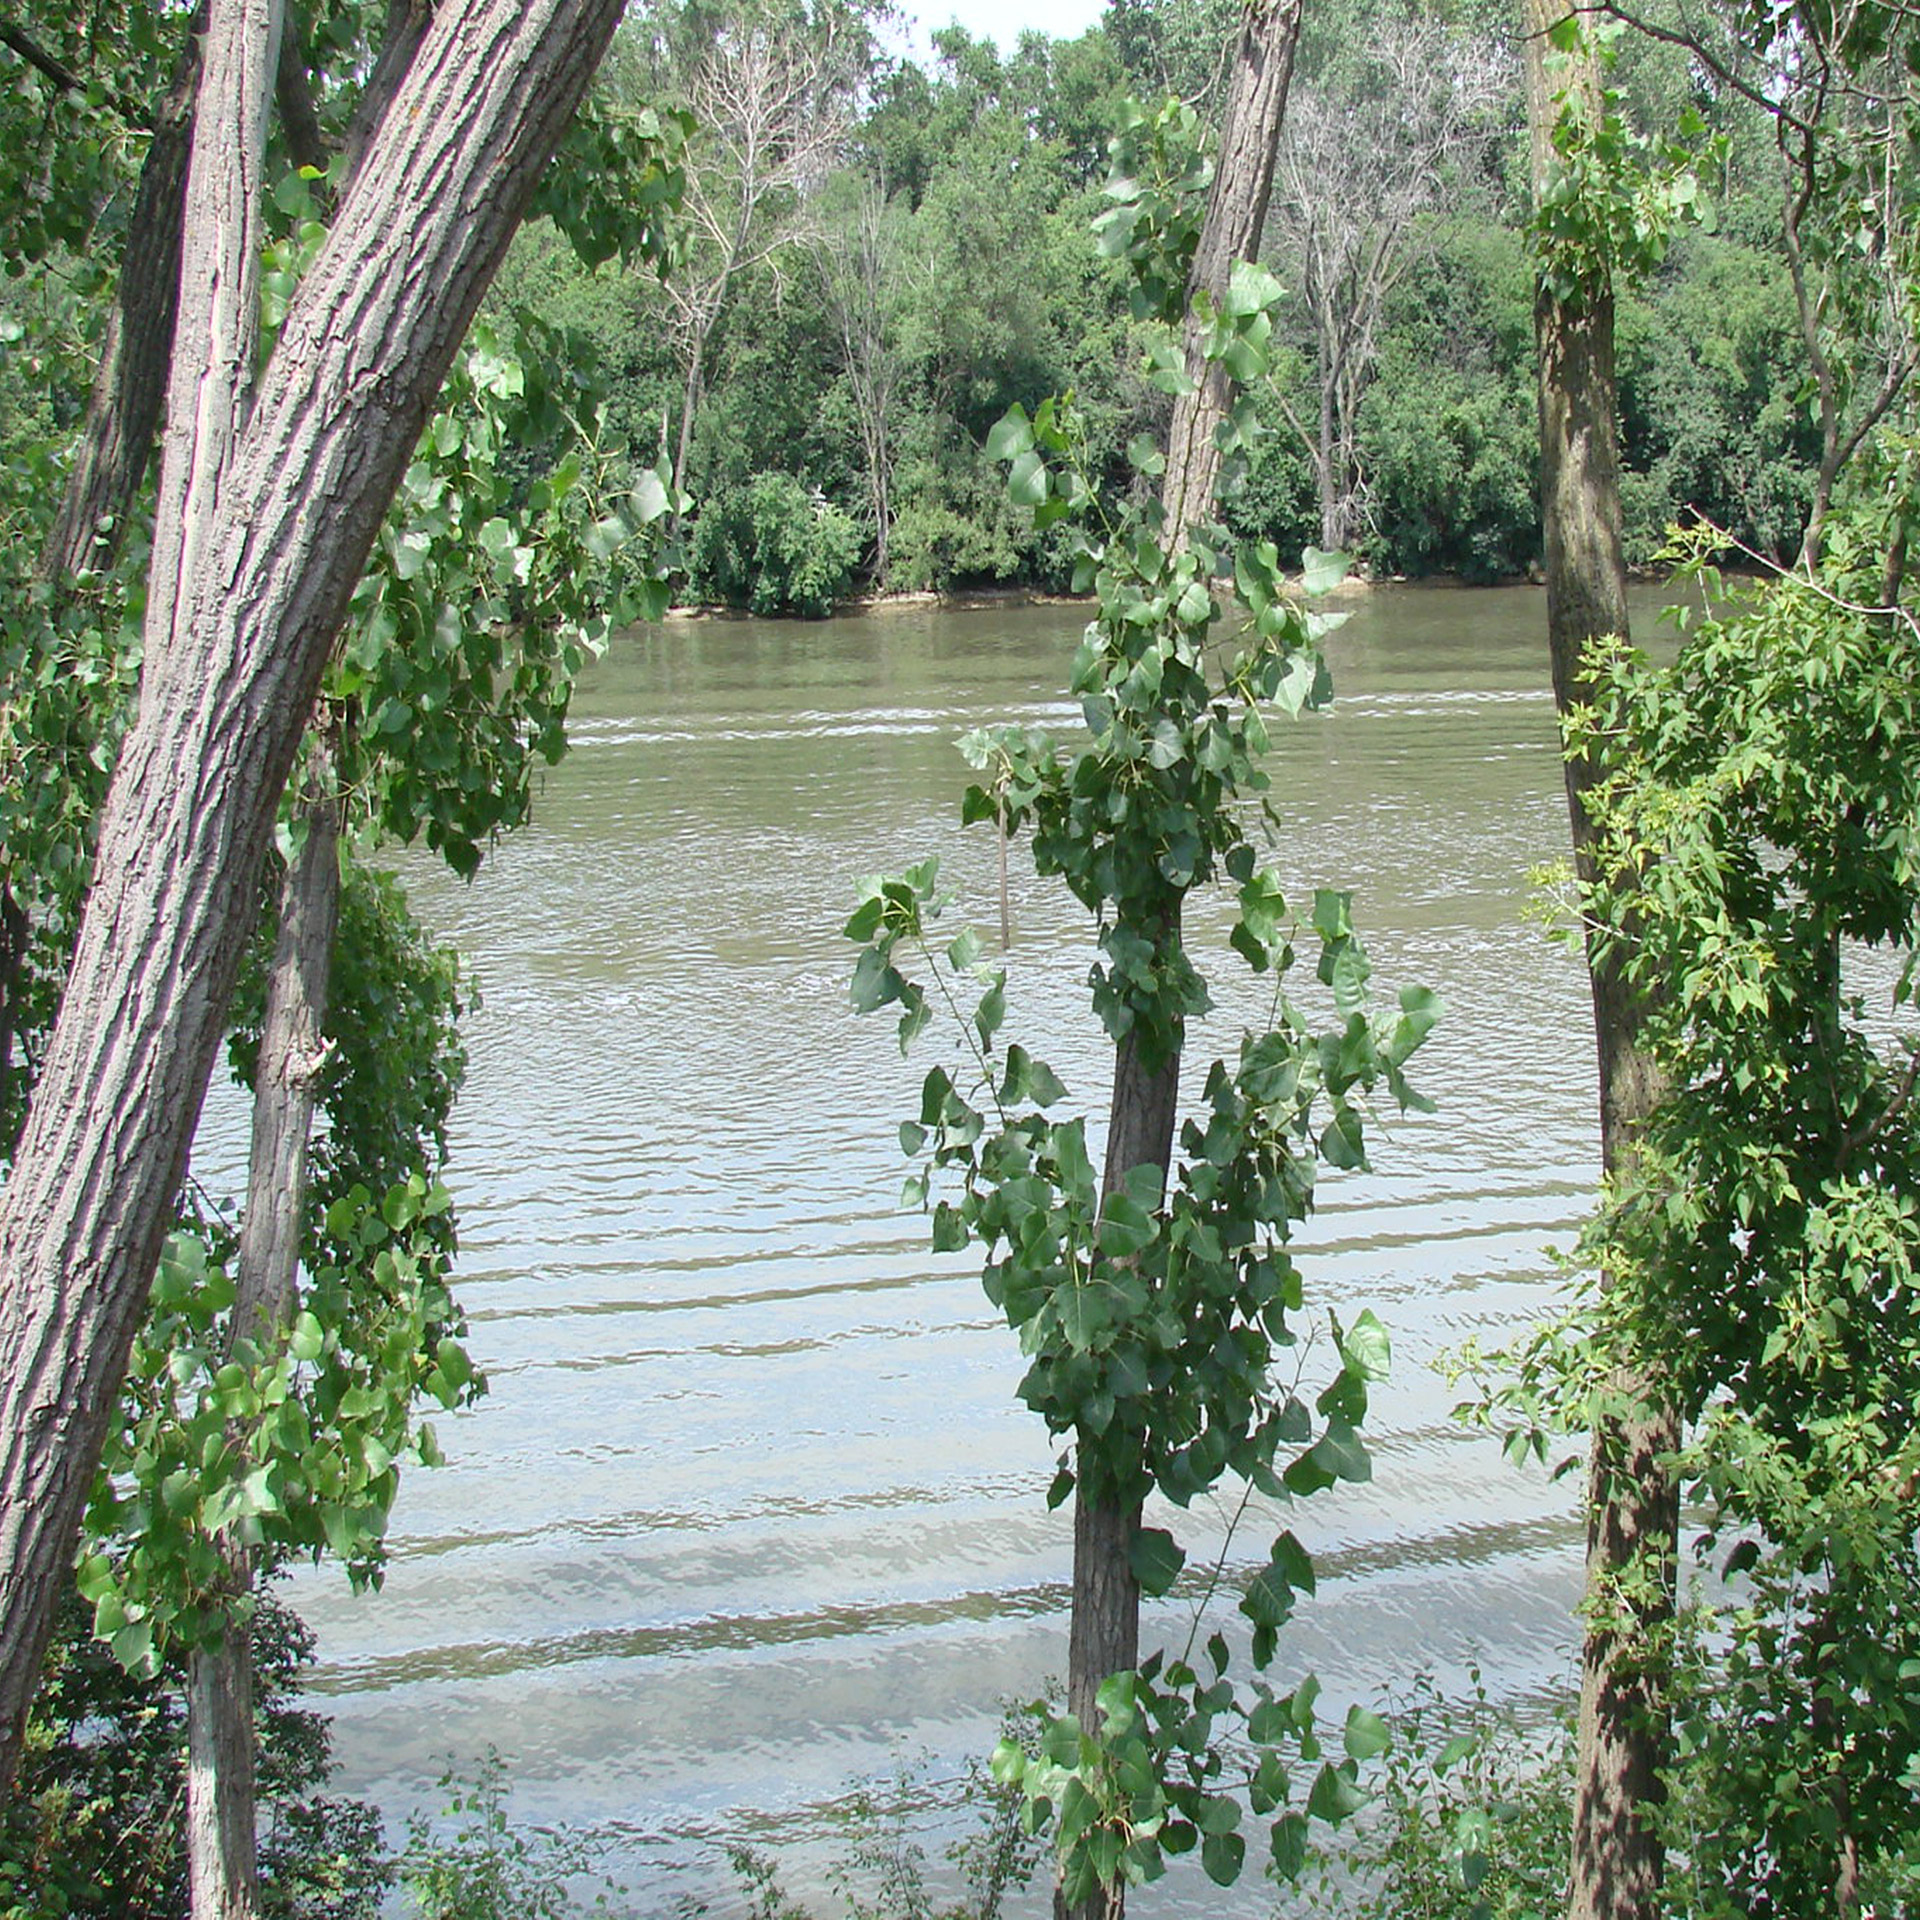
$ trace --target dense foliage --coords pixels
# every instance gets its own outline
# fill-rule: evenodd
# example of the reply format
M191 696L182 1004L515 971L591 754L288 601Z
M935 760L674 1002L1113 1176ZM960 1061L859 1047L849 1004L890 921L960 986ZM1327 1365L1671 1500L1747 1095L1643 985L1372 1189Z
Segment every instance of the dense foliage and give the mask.
M185 1910L187 1875L184 1835L186 1731L180 1662L133 1676L92 1632L91 1612L75 1594L62 1610L16 1793L0 1809L0 1913L8 1920L171 1920ZM289 1920L371 1920L395 1874L377 1813L363 1804L323 1793L331 1766L328 1722L302 1703L299 1690L313 1659L313 1635L270 1591L262 1596L251 1623L261 1784L263 1915Z
M850 589L1068 583L1060 545L1010 511L983 449L1007 406L1071 392L1090 439L1096 485L1124 493L1128 441L1164 422L1165 399L1143 383L1124 278L1086 244L1124 98L1177 88L1208 107L1226 16L1196 0L1117 5L1079 40L1024 35L1010 54L949 27L926 68L881 52L872 15L834 0L683 1L654 10L619 72L636 96L690 106L698 119L687 170L703 212L686 260L664 284L590 275L530 234L509 266L508 285L593 340L613 376L612 418L642 458L685 450L680 481L698 504L684 593L745 607L815 612ZM1305 32L1265 253L1286 294L1259 412L1275 428L1230 512L1236 532L1274 542L1290 566L1306 544L1340 545L1373 572L1500 578L1538 565L1525 122L1511 20L1501 9L1315 7ZM1705 228L1678 234L1655 272L1620 300L1629 558L1650 562L1670 520L1697 510L1764 552L1791 557L1813 494L1820 430L1797 400L1807 370L1783 243L1775 134L1764 113L1673 47L1623 42L1617 78L1620 127L1664 139L1688 119L1726 141L1699 170ZM718 71L705 33L757 46L774 22L773 48ZM737 94L747 79L786 104L747 123Z

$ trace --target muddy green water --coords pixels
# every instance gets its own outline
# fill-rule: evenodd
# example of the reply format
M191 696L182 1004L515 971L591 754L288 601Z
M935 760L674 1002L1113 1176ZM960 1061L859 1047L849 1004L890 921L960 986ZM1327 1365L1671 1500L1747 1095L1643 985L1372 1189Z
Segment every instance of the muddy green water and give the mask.
M882 1023L849 1016L842 924L860 875L938 851L984 927L995 919L992 842L957 833L958 732L984 721L1071 722L1060 688L1082 616L1071 608L894 612L816 625L709 621L624 637L580 689L572 757L548 780L534 828L503 845L471 888L419 864L409 876L424 917L468 952L484 988L453 1166L464 1228L463 1295L492 1395L440 1430L452 1465L407 1481L384 1593L355 1599L335 1577L299 1580L348 1789L403 1814L446 1766L500 1750L524 1815L599 1829L644 1911L689 1895L732 1905L714 1842L741 1834L786 1853L800 1890L821 1871L824 1810L856 1779L923 1758L937 1783L990 1743L998 1707L1063 1664L1068 1527L1042 1505L1052 1460L1040 1425L1013 1400L1018 1354L964 1265L927 1254L922 1221L899 1212L895 1131L927 1062L903 1066ZM1312 1308L1373 1306L1393 1332L1395 1376L1377 1402L1375 1483L1314 1499L1290 1517L1323 1569L1282 1660L1320 1673L1336 1703L1430 1672L1453 1690L1477 1662L1498 1696L1535 1700L1570 1673L1577 1554L1568 1488L1508 1470L1489 1443L1454 1429L1433 1357L1472 1336L1498 1340L1539 1312L1594 1175L1591 1043L1583 985L1569 954L1520 920L1531 867L1559 851L1565 835L1538 592L1379 589L1329 645L1339 696L1331 714L1279 732L1280 870L1306 905L1314 884L1352 886L1380 985L1431 984L1448 1008L1416 1076L1441 1109L1378 1135L1373 1175L1329 1180L1304 1260ZM1087 940L1065 903L1014 866L1009 1026L1097 1108L1106 1071L1083 1009ZM1263 1911L1259 1887L1225 1901L1193 1871L1138 1899L1139 1913ZM1252 998L1229 996L1194 1051L1228 1050ZM1232 1555L1256 1555L1273 1529L1252 1515ZM1178 1605L1149 1627L1186 1633Z

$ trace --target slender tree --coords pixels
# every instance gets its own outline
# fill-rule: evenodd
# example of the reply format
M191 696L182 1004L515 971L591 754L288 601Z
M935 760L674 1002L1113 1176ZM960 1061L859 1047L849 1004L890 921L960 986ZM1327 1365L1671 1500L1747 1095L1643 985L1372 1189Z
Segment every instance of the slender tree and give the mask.
M1678 1442L1678 1425L1655 1380L1625 1356L1594 1414L1587 1496L1587 1570L1569 1920L1652 1920L1660 1888L1663 1849L1651 1819L1668 1742L1658 1643L1672 1612L1677 1499L1668 1459ZM1627 636L1626 573L1622 550L1612 277L1600 253L1588 253L1585 272L1547 264L1540 276L1535 308L1549 647L1556 706L1563 718L1589 702L1587 655L1599 639ZM1614 952L1589 946L1589 967L1598 1057L1602 1161L1609 1178L1625 1172L1663 1085L1642 1043L1644 1012ZM1593 125L1602 111L1600 78L1592 54L1573 46L1564 0L1525 0L1526 58L1535 199L1544 207L1555 194L1560 160L1554 135L1568 113ZM1598 771L1588 755L1572 753L1565 775L1575 861L1583 882L1593 879L1594 826L1586 800Z
M1189 388L1176 399L1161 491L1167 541L1177 549L1212 512L1221 456L1216 432L1231 406L1231 383L1224 367L1205 358L1198 295L1214 306L1224 301L1233 264L1258 256L1301 18L1300 0L1249 0L1240 17L1211 191L1189 274L1185 341ZM1074 1589L1069 1651L1068 1708L1084 1727L1099 1726L1098 1690L1110 1675L1133 1668L1139 1660L1140 1590L1132 1559L1142 1511L1137 1498L1117 1499L1088 1474L1076 1486L1074 1509ZM1165 1191L1171 1167L1180 1078L1180 1030L1167 1034L1135 1028L1117 1043L1102 1187L1103 1207L1145 1170L1157 1192ZM1180 964L1182 888L1168 885L1158 914L1129 930L1147 946L1156 970ZM1124 1907L1124 1884L1117 1881L1074 1910L1057 1894L1056 1913L1088 1920L1116 1920Z

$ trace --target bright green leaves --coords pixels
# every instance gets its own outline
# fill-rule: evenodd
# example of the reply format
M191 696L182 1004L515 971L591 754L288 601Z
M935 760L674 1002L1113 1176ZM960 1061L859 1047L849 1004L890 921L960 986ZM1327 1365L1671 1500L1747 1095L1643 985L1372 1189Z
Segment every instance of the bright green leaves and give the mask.
M1233 380L1246 387L1263 378L1268 370L1268 346L1273 330L1273 316L1284 294L1280 283L1265 269L1252 262L1237 261L1231 266L1228 290L1216 308L1204 293L1196 297L1196 309L1204 323L1202 351L1204 358L1223 367Z
M472 874L490 838L526 818L538 768L560 758L574 677L616 624L664 612L666 587L657 553L665 519L681 502L665 464L638 470L597 443L600 399L580 344L533 318L477 324L414 454L353 603L352 625L328 675L327 694L345 721L341 750L346 784L364 797L381 831L405 841L423 837L461 874ZM545 467L529 485L522 470L527 448L545 451Z
M1590 23L1571 12L1554 28L1549 66L1560 68L1566 83L1555 95L1554 168L1534 208L1531 231L1542 280L1559 302L1574 309L1650 275L1664 256L1675 228L1688 219L1707 224L1711 205L1700 195L1697 173L1701 161L1719 157L1725 141L1707 141L1703 123L1690 110L1679 139L1652 139L1633 131L1622 114L1622 94L1599 79L1612 64L1619 22Z
M1136 319L1174 322L1182 312L1212 166L1203 149L1200 122L1191 108L1171 99L1152 111L1131 100L1122 104L1112 151L1112 177L1104 192L1113 205L1094 222L1095 241L1103 257L1126 260L1131 268L1130 303Z
M1021 1792L1023 1819L1030 1833L1053 1821L1064 1895L1072 1902L1087 1899L1099 1885L1143 1885L1161 1877L1168 1859L1198 1851L1202 1870L1221 1887L1236 1883L1252 1850L1246 1813L1266 1822L1267 1871L1291 1880L1305 1867L1308 1816L1341 1822L1365 1802L1357 1782L1358 1765L1385 1750L1387 1732L1376 1716L1356 1707L1348 1716L1340 1761L1326 1760L1317 1719L1318 1684L1309 1678L1290 1694L1277 1696L1261 1682L1242 1693L1225 1677L1226 1649L1215 1636L1211 1678L1155 1654L1136 1671L1113 1674L1098 1688L1099 1731L1090 1734L1073 1715L1055 1715L1035 1703L1036 1731L1022 1740L1004 1737L991 1757L994 1779ZM1304 1809L1287 1810L1294 1768L1315 1768Z
M896 877L871 879L863 885L859 904L843 930L847 938L865 943L851 981L850 1000L855 1013L867 1013L897 1002L902 1008L898 1032L903 1055L932 1015L923 989L902 975L892 961L894 949L901 940L919 944L926 924L938 915L945 902L935 891L938 863L930 859ZM971 970L971 957L956 963L956 970Z
M1899 501L1884 469L1861 507L1840 517L1817 568L1742 587L1703 570L1703 603L1666 664L1606 645L1589 661L1592 706L1570 718L1569 742L1595 765L1593 877L1576 902L1596 955L1639 993L1642 1045L1667 1091L1583 1238L1582 1259L1597 1274L1571 1312L1530 1339L1481 1413L1507 1427L1510 1453L1546 1457L1548 1437L1612 1413L1622 1363L1657 1381L1683 1439L1671 1459L1684 1509L1701 1516L1695 1550L1713 1571L1696 1643L1673 1679L1689 1774L1715 1810L1705 1871L1747 1905L1750 1886L1786 1911L1822 1910L1837 1871L1836 1795L1859 1833L1901 1831L1910 1786L1891 1784L1916 1744L1913 1479L1920 1457L1909 1411L1920 1396L1920 1130L1906 989L1920 928L1920 814L1920 647L1907 605L1880 610Z
M147 1325L135 1344L125 1392L88 1508L88 1534L102 1543L82 1561L82 1591L95 1607L97 1629L126 1665L149 1667L174 1643L196 1644L225 1629L233 1548L341 1557L356 1583L378 1580L400 1461L435 1454L431 1433L414 1422L414 1400L424 1392L451 1410L485 1390L458 1337L460 1322L445 1283L436 1226L447 1207L445 1192L416 1177L374 1206L364 1189L336 1203L328 1230L353 1248L352 1267L324 1263L311 1277L307 1303L284 1336L261 1347L229 1341L233 1284L194 1235L175 1234L162 1257Z

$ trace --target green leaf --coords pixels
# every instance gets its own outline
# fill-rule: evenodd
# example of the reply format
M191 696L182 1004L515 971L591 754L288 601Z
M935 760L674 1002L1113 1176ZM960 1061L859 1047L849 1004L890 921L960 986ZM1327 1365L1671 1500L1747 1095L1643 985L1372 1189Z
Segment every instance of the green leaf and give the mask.
M1308 1833L1306 1818L1298 1813L1288 1813L1274 1823L1270 1831L1270 1850L1274 1873L1285 1882L1297 1881L1305 1866L1308 1855Z
M1209 1878L1221 1887L1232 1886L1238 1878L1245 1858L1245 1840L1238 1832L1205 1833L1201 1847L1202 1864Z
M1332 1420L1310 1456L1323 1468L1341 1480L1358 1484L1368 1483L1372 1476L1371 1461L1357 1432L1344 1421Z
M636 523L641 526L651 525L667 515L672 505L670 490L664 477L654 469L642 469L637 476L629 497L630 506Z
M1390 1731L1385 1721L1377 1714L1355 1704L1349 1711L1344 1732L1344 1744L1348 1756L1356 1762L1371 1759L1386 1751L1391 1743Z
M1169 1533L1162 1529L1142 1528L1135 1533L1129 1552L1130 1565L1143 1594L1151 1598L1161 1597L1170 1592L1185 1562L1185 1553Z
M1272 274L1255 262L1236 260L1231 267L1228 288L1221 307L1224 316L1243 317L1266 312L1278 304L1284 296L1283 286Z
M991 1050L994 1036L1005 1018L1005 974L998 975L979 1000L973 1019L973 1023L983 1048Z
M1302 588L1310 597L1324 595L1340 585L1349 571L1350 561L1346 554L1335 551L1324 551L1308 545L1302 556Z
M1344 1361L1369 1381L1378 1382L1387 1379L1390 1369L1391 1351L1388 1331L1371 1309L1364 1309L1351 1327L1345 1330L1340 1349Z
M1031 450L1034 443L1032 428L1024 407L1016 403L989 431L985 447L986 458L995 462L1011 461Z
M1110 1319L1104 1288L1089 1284L1070 1284L1061 1288L1059 1296L1059 1312L1061 1324L1071 1346L1081 1353L1090 1350L1107 1327Z
M1049 475L1043 460L1037 452L1028 450L1015 459L1009 471L1008 485L1010 497L1016 505L1033 508L1045 501L1049 491Z
M1364 1170L1367 1165L1364 1147L1362 1122L1358 1111L1349 1106L1341 1105L1319 1137L1319 1152L1329 1165L1342 1170Z
M1357 1786L1346 1768L1325 1764L1316 1778L1309 1797L1308 1814L1331 1824L1340 1824L1366 1803L1366 1796Z

